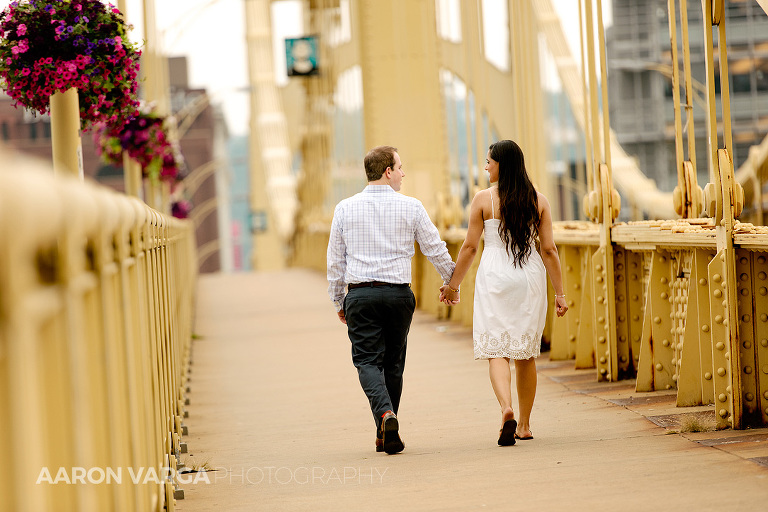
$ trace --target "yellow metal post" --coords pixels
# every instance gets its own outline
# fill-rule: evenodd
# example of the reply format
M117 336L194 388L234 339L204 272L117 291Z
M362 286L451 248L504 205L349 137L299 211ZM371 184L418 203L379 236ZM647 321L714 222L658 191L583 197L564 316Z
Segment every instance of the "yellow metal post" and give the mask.
M281 224L285 225L284 232L290 229L290 222L278 223L276 208L292 209L288 195L284 195L285 200L279 205L272 200L281 193L275 185L275 177L285 182L290 172L290 154L287 149L287 141L281 146L285 128L281 121L281 110L273 102L278 101L274 83L274 73L271 55L271 29L270 2L266 0L246 0L245 5L246 26L249 61L250 99L249 161L251 177L250 203L254 234L253 268L259 270L280 269L286 264L284 241L280 235Z
M83 180L82 149L80 135L80 118L78 92L76 88L72 88L63 93L57 92L50 97L52 149L53 155L54 173L58 175L74 175Z
M418 197L432 216L437 212L437 192L448 194L448 180L445 172L446 132L439 76L434 0L358 0L355 12L358 32L363 81L365 147L369 148L381 144L390 144L399 148L406 176L403 186L404 193ZM468 126L467 131L472 133L473 127ZM472 147L468 161L472 161Z

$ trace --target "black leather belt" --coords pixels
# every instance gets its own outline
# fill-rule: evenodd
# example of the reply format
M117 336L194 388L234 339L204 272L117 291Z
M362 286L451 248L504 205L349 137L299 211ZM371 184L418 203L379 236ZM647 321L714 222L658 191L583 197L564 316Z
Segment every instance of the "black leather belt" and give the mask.
M370 281L372 282L356 283L352 283L348 284L348 289L352 289L366 287L378 287L382 286L397 287L410 287L410 283L398 283L400 284L382 282L378 281Z

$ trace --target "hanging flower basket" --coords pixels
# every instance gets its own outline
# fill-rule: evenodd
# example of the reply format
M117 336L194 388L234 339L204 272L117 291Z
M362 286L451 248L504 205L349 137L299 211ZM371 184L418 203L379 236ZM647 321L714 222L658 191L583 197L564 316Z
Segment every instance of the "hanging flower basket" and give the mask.
M156 181L160 180L170 182L178 180L184 168L184 163L177 145L172 142L168 135L165 118L145 108L141 110L124 124L119 126L101 124L96 127L94 134L97 149L105 162L121 166L123 151L127 152L131 158L135 159L142 167L144 176Z
M127 26L120 11L112 5L106 5L97 0L22 0L12 2L0 15L0 85L14 101L14 106L20 105L37 113L44 114L50 112L49 97L55 93L77 88L79 92L80 116L84 130L88 130L93 123L99 122L117 125L124 122L135 114L139 104L137 99L139 60L141 52L127 38Z
M184 219L188 218L192 207L190 202L185 199L181 199L173 202L171 206L171 210L172 216L177 218Z

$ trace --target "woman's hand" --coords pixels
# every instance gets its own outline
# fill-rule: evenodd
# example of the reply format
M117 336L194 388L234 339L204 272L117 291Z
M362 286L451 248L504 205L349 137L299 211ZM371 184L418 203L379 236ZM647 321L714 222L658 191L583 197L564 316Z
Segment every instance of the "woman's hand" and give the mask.
M561 318L568 310L568 306L566 300L564 296L556 296L555 302L556 308L556 315Z
M453 292L449 285L446 284L440 287L439 301L444 303L447 305L457 305L460 301L459 293L458 289Z

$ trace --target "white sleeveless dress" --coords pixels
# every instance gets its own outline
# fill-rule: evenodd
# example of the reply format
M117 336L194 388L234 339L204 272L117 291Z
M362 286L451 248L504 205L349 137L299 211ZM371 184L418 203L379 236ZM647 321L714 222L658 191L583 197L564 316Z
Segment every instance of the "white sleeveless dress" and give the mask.
M521 360L539 356L541 347L541 338L546 321L547 301L546 269L536 248L532 245L528 260L520 267L515 265L498 233L500 220L493 218L484 221L484 247L475 282L473 320L474 359L508 358ZM493 197L490 191L493 211Z

